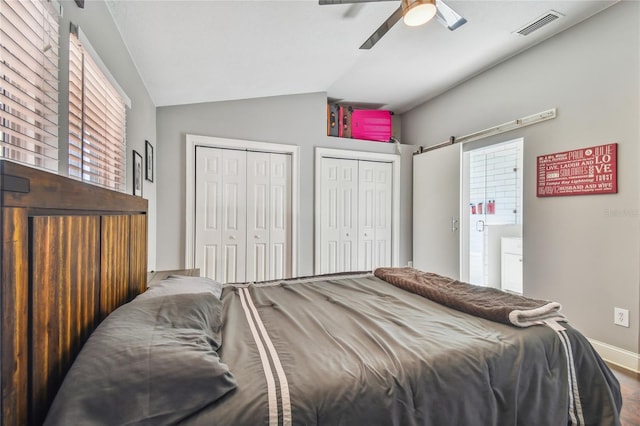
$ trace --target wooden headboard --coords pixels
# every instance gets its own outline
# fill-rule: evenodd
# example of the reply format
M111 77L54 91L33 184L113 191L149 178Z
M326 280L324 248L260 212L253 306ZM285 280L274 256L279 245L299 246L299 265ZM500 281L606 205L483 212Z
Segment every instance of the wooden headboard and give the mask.
M1 221L0 236L2 240L0 271L1 280L0 313L1 426L41 424L65 374L89 335L107 314L145 290L147 267L147 201L143 198L112 191L0 159Z

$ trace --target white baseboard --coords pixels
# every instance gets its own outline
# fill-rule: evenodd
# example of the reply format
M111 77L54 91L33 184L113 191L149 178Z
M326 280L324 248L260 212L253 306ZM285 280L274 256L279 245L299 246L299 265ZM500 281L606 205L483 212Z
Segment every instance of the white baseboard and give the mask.
M588 339L594 348L605 361L632 371L636 373L640 373L640 354L636 353L620 348L599 341L592 339Z

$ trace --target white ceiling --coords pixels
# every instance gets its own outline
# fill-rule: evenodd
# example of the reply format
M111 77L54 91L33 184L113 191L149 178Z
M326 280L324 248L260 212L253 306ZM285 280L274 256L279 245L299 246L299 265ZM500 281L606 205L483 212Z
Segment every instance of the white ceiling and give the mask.
M447 4L467 19L467 23L452 33L435 19L421 27L407 27L400 21L369 51L357 49L400 4L399 0L353 5L320 6L316 0L253 0L249 1L187 0L106 0L125 42L155 104L161 106L327 91L329 97L356 103L369 103L401 113L431 98L515 54L607 8L618 1L514 0L447 0ZM511 34L550 10L558 11L565 16L526 37Z

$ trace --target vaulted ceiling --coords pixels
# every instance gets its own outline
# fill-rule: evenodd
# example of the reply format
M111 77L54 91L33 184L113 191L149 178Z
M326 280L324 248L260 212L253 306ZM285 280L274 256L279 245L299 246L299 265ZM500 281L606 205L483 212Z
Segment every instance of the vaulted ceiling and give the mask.
M407 27L401 20L370 50L359 50L359 46L399 7L399 0L347 5L320 5L314 0L253 0L249 1L187 0L156 0L134 1L106 0L109 8L137 67L156 105L162 106L325 91L332 98L384 107L401 113L453 87L461 82L613 5L617 1L515 0L450 0L446 3L467 19L467 23L455 31L450 31L434 19L422 27ZM514 33L545 15L554 10L561 17L525 37Z

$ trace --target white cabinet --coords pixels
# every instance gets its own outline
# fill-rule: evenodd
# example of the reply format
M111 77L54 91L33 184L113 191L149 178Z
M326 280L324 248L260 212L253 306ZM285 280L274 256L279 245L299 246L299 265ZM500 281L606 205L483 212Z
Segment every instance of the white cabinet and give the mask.
M522 242L522 238L501 238L501 249L502 253L501 258L501 277L502 289L508 291L520 294L523 292L523 271Z

